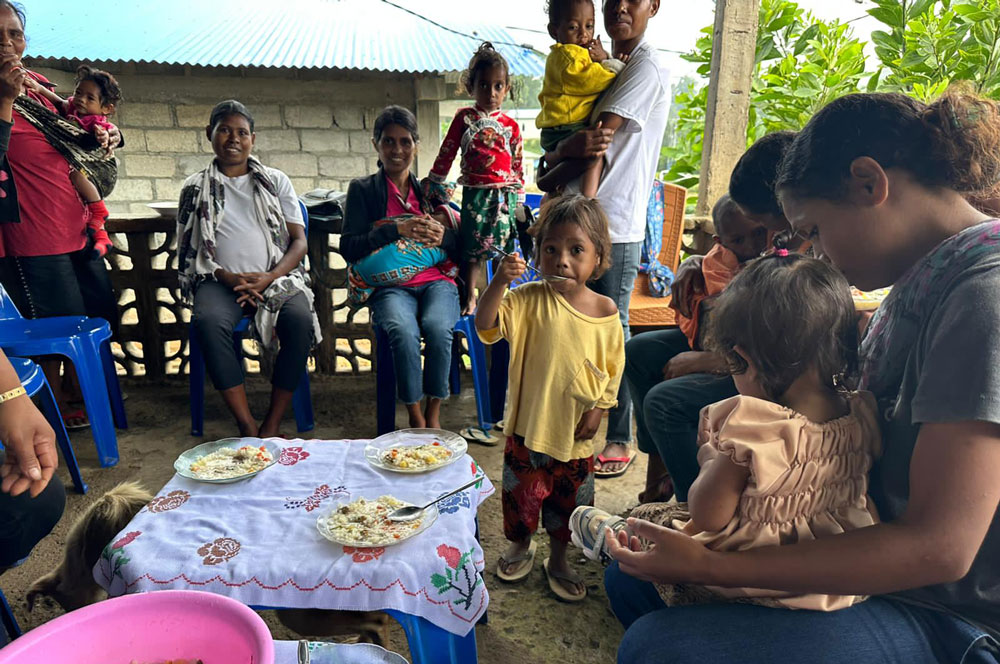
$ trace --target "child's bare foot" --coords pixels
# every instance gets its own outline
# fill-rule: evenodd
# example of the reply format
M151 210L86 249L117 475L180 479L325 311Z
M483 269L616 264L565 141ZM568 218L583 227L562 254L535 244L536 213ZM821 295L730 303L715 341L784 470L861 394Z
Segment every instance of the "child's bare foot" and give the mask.
M266 423L262 423L255 437L263 438L280 437L281 435L279 426L270 426Z
M464 316L469 315L474 313L476 308L477 302L477 298L474 292L468 294L462 307L461 315Z
M533 567L536 545L530 538L521 542L511 542L507 549L500 557L497 564L497 575L502 580L510 582L519 581L527 577Z
M257 423L253 420L249 420L243 422L237 421L237 426L241 437L259 437L259 429Z
M422 412L421 413L420 402L413 404L407 404L406 407L408 415L409 428L424 428L427 426L425 418Z
M442 399L430 397L427 400L424 413L425 421L425 426L429 428L441 429L440 412Z

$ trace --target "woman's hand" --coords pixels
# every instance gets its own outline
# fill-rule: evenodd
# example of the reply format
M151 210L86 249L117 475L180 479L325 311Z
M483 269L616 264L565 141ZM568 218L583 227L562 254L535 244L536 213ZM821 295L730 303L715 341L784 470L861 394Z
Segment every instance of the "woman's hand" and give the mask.
M35 497L47 486L58 464L58 458L55 447L55 435L52 428L27 396L20 396L0 404L0 437L5 447L5 458L0 470L0 490L15 497L28 489L31 497Z
M569 137L560 142L555 150L560 160L569 158L586 159L600 157L604 155L611 143L615 130L603 127L603 122L598 121L594 127L577 131Z
M524 274L527 269L527 263L517 254L503 258L494 276L494 280L505 287Z
M433 218L428 218L418 232L421 236L421 242L430 248L436 247L440 246L443 240L445 229L443 225Z
M275 276L268 272L249 272L238 275L243 281L232 289L238 294L237 301L238 304L248 304L255 307L261 302L265 300L263 294L275 279Z
M690 303L695 295L706 293L706 288L704 278L701 271L703 256L692 256L685 260L678 268L671 286L671 301L669 306L686 318L693 318Z
M577 440L588 440L593 439L599 428L605 410L598 408L594 408L584 412L574 432L574 438Z
M39 84L33 79L26 76L20 56L11 53L0 56L0 100L11 102L27 87L32 89Z
M423 227L425 224L425 217L421 216L415 216L402 220L396 221L396 225L400 236L422 242L421 237L423 233Z
M629 518L627 522L631 537L626 530L619 531L617 535L607 528L605 533L609 554L617 561L622 571L638 579L655 583L688 583L703 584L707 582L707 570L711 569L713 553L686 534L641 519ZM649 546L644 546L642 540L648 542Z
M665 381L686 375L698 373L709 373L716 374L725 371L727 367L723 359L715 353L702 351L686 351L676 355L667 362L662 371Z

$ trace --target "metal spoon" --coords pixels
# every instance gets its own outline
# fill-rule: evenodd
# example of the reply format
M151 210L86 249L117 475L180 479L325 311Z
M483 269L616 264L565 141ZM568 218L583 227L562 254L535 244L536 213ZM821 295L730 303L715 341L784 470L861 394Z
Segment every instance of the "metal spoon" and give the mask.
M568 280L568 278L560 275L541 274L542 278L547 281L559 282ZM506 257L515 258L515 256L494 247L493 250L496 253ZM534 271L533 268L528 268Z
M398 508L389 513L386 518L391 521L400 522L405 522L414 520L425 510L436 503L465 489L483 480L486 475L480 475L469 482L456 489L442 495L421 507L411 505Z
M303 639L298 642L298 649L297 654L298 664L310 664L311 659L308 640Z

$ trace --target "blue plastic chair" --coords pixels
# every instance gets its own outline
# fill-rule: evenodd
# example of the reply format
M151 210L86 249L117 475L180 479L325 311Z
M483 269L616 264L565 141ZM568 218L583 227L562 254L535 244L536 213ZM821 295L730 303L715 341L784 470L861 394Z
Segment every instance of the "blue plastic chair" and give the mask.
M205 367L203 353L196 335L191 334L189 325L189 387L191 422L191 436L202 436L204 427L204 399ZM298 432L303 433L313 430L315 425L308 368L306 368L293 394L293 408ZM248 315L239 321L233 331L233 347L238 356L242 357L242 340L249 328L251 319ZM300 200L299 205L305 225L306 234L308 232L308 210Z
M50 387L41 368L29 359L10 357L9 360L17 373L19 381L26 391L29 397L33 397L40 393L41 409L46 419L55 431L56 441L61 451L77 492L84 495L89 489L82 478L77 461L56 402Z
M115 465L119 458L115 428L128 428L118 379L110 348L111 329L109 323L103 319L78 316L66 316L31 319L24 319L4 289L0 285L0 346L8 356L31 356L61 355L68 358L75 367L98 454L100 465L106 467Z
M478 659L474 628L464 637L457 636L435 625L426 619L390 609L385 611L400 623L406 636L413 664L476 664Z
M16 620L12 610L6 598L0 589L0 617L9 640L13 640L18 637L21 636L22 632Z

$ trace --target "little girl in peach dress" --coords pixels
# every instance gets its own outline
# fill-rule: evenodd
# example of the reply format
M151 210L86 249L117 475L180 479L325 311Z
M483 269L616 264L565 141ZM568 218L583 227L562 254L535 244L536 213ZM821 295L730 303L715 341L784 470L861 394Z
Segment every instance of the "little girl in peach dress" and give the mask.
M630 515L681 530L714 551L736 551L829 537L877 523L874 504L868 496L868 474L881 449L876 406L871 393L850 391L857 365L857 319L848 283L840 273L821 261L782 251L749 264L720 295L709 321L708 346L726 357L740 394L704 408L701 413L698 456L700 472L690 491L688 504L666 503L642 505ZM659 592L667 606L718 601L744 601L788 608L833 611L862 601L865 597L813 594L799 595L762 589L659 585ZM616 532L627 527L624 520L591 507L579 507L570 519L574 542L592 559L606 559L604 539L605 526Z

